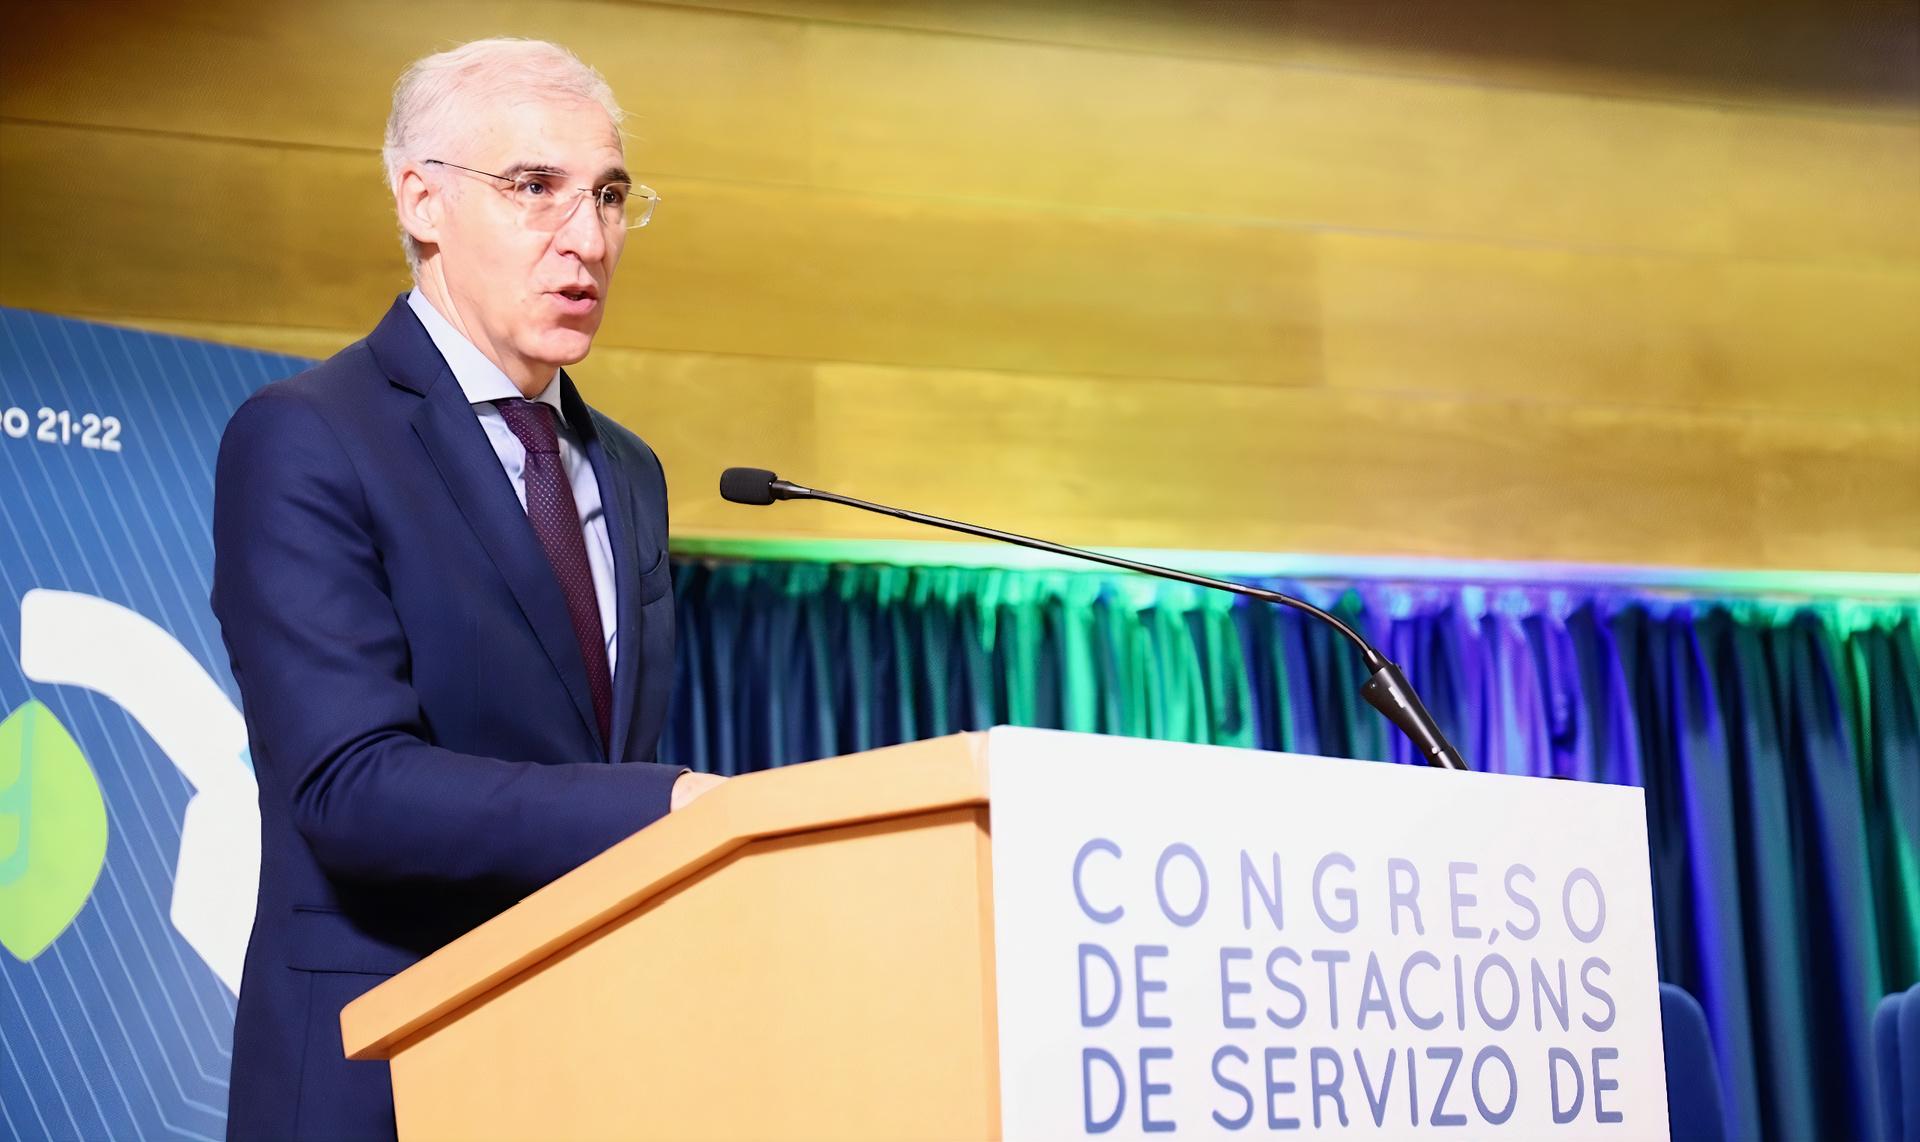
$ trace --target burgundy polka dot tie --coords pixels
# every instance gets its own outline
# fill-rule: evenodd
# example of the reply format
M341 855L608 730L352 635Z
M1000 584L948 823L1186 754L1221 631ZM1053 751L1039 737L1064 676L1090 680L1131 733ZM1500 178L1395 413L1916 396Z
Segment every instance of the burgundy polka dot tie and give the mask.
M543 403L518 399L492 401L526 451L523 477L528 517L560 584L583 659L602 741L609 742L612 689L604 633L578 509L559 453L553 408Z

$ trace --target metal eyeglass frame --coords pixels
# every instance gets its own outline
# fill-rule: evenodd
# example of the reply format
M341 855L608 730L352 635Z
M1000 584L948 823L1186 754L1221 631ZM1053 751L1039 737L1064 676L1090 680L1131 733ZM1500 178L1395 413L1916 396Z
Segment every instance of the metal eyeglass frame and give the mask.
M645 204L636 221L632 220L632 210L627 210L628 220L620 229L631 230L647 226L661 198L652 188L638 183L616 181L603 184L599 187L576 187L576 196L597 196L610 186L628 186L628 199L638 198ZM512 189L517 192L523 181L537 179L555 179L556 172L535 170L523 172L516 176L509 176L472 168L442 160L429 158L422 161L427 165L437 165L509 183ZM557 231L578 207L579 197L564 214L558 216L558 222L552 229ZM513 196L518 206L520 196L516 193Z

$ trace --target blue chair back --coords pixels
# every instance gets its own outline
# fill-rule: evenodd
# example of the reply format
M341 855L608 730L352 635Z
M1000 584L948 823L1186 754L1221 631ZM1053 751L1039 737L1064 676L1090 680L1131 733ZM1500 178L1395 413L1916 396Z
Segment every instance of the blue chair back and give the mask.
M1659 985L1671 1142L1727 1142L1726 1125L1720 1077L1704 1013L1697 1001L1680 987L1665 982Z
M1916 984L1902 995L1896 996L1899 1002L1897 1021L1897 1057L1895 1067L1898 1074L1899 1106L1885 1128L1889 1138L1897 1137L1906 1142L1920 1141L1920 984Z
M1876 1084L1881 1125L1879 1137L1885 1142L1901 1142L1904 1132L1899 1040L1899 1015L1908 994L1897 992L1884 997L1876 1007L1872 1027L1873 1050Z

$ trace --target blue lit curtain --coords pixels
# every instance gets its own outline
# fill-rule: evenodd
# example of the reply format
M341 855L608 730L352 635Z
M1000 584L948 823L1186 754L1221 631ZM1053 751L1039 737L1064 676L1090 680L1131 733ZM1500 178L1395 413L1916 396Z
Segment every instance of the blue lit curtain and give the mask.
M1874 1001L1920 975L1920 604L1675 601L1619 591L1356 583L1343 587L1271 582L1339 613L1404 666L1446 732L1478 768L1642 785L1647 791L1661 975L1700 998L1714 1036L1732 1135L1742 1138L1868 1137L1875 1131L1868 1026ZM728 774L1002 723L1406 762L1412 752L1356 694L1363 671L1339 636L1297 614L1175 584L1092 573L781 563L678 563L680 676L663 759Z

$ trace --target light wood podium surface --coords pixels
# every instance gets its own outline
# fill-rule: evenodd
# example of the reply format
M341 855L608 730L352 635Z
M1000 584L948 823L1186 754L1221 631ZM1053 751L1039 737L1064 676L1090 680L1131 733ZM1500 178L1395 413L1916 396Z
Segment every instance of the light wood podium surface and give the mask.
M975 732L742 776L627 839L348 1005L340 1019L348 1057L390 1060L401 1139L794 1138L881 1139L995 1137L1000 1125L985 735Z

